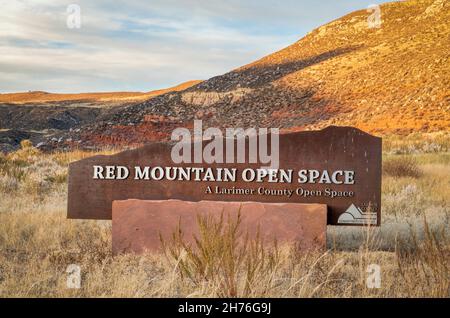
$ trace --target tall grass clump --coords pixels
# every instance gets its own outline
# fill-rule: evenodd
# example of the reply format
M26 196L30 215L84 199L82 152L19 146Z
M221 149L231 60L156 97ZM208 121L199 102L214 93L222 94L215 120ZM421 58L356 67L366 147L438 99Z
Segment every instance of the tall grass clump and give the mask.
M442 228L439 230L432 230L427 221L425 216L423 222L424 236L423 240L419 240L415 232L411 229L411 236L413 244L403 244L400 240L400 244L396 249L399 274L404 283L411 288L411 294L408 296L419 297L450 297L450 254L448 233Z
M266 247L258 231L255 237L250 239L248 234L244 234L240 229L242 219L240 214L234 219L229 217L225 220L223 214L217 219L211 216L197 216L197 224L199 228L199 235L194 237L194 244L187 243L180 227L173 233L170 241L166 241L161 237L162 246L166 256L177 270L181 279L188 279L197 289L205 285L214 286L218 297L243 297L251 295L253 285L264 275L272 272L279 262L279 251L275 241L271 248Z
M388 159L383 162L383 173L390 176L395 177L407 177L418 178L422 176L422 172L416 160L413 157L401 156L399 157L393 157Z

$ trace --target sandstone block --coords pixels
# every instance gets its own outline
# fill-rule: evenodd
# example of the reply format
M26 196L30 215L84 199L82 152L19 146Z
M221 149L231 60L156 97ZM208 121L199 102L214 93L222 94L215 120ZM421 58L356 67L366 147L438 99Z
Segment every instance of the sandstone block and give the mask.
M176 200L131 200L113 201L112 214L112 230L113 250L114 254L129 252L141 253L145 251L156 251L161 250L160 235L166 242L170 242L171 236L179 225L183 233L186 242L194 243L194 236L199 236L198 215L212 217L218 220L222 214L225 222L230 218L235 220L240 212L242 222L240 226L241 233L248 233L250 238L254 238L259 229L260 235L268 244L272 243L276 239L279 244L288 242L295 244L302 250L319 249L324 249L326 244L327 207L323 204L277 203L208 201L195 202Z

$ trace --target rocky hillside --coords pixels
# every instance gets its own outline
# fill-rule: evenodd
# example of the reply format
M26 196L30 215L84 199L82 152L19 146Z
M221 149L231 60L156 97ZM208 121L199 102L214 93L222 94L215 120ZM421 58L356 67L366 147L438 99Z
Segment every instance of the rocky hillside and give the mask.
M111 112L80 130L53 137L52 146L71 145L91 146L140 144L146 141L168 138L172 129L179 126L190 126L195 118L202 119L205 126L234 127L278 127L286 131L316 129L331 125L351 125L376 134L408 134L412 132L450 131L450 60L450 3L445 0L424 0L387 3L381 6L381 27L369 28L368 18L371 13L364 10L354 12L314 30L289 47L223 75L215 77L184 90L165 94L125 107L119 112Z
M48 140L54 140L62 134L76 134L84 126L105 120L117 113L121 113L123 109L165 93L185 90L191 86L199 83L202 81L190 81L170 88L146 92L119 92L97 93L65 94L57 94L38 91L19 93L0 94L0 151L10 151L17 148L22 139L31 139L36 145Z
M444 0L389 2L381 6L382 25L378 28L369 28L368 17L371 13L365 10L354 12L314 30L294 44L280 51L223 75L212 78L181 92L169 93L129 107L100 123L87 127L84 134L72 137L84 144L131 144L168 137L172 127L182 125L189 126L194 118L204 119L205 125L224 127L243 127L256 126L279 127L285 130L317 129L330 125L351 125L376 134L404 134L450 130L450 60L450 3Z

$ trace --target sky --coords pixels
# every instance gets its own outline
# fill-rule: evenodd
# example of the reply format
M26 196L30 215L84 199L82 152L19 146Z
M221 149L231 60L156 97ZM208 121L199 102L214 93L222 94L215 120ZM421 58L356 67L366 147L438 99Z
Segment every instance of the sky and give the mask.
M173 86L188 80L205 79L222 74L274 52L295 42L311 30L353 11L387 1L341 0L228 0L112 0L0 0L0 93L38 90L61 93L116 91L148 91Z

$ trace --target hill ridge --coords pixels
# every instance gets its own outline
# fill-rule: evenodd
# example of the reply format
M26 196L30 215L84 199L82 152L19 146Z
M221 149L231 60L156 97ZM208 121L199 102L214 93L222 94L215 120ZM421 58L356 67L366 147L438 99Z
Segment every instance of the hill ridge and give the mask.
M382 135L392 134L405 135L416 132L450 131L450 65L449 61L450 43L450 6L447 0L412 0L381 4L381 28L370 28L368 23L369 11L361 10L350 13L313 30L293 44L260 59L220 75L175 92L168 92L105 114L99 120L84 126L76 132L67 132L52 138L54 147L77 146L95 147L108 145L119 146L132 146L155 140L168 139L173 128L181 126L190 127L194 119L202 119L204 127L277 127L286 132L321 129L330 125L351 126L373 134Z
M130 107L118 114L90 129L82 138L83 142L120 144L127 142L136 143L168 137L171 129L177 124L189 126L193 119L204 119L204 126L269 127L278 127L285 131L318 129L331 125L353 126L374 134L408 134L414 132L448 131L450 126L449 68L448 53L450 49L450 12L448 3L442 0L432 1L416 1L394 2L381 5L382 23L380 28L369 28L367 21L369 13L365 10L355 11L313 30L293 44L274 53L224 74L209 79L180 92L169 93ZM150 119L157 118L161 121L157 125Z

